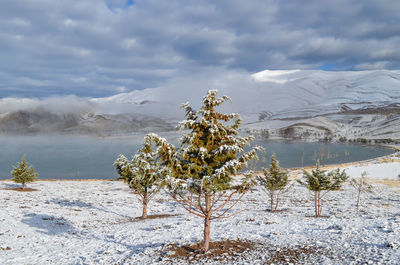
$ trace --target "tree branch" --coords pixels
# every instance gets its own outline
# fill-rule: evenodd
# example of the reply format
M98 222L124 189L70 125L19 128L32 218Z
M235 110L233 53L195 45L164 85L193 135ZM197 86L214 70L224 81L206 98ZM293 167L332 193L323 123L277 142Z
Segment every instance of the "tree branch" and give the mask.
M243 192L238 198L239 199L236 199L234 203L228 207L225 211L218 215L213 217L213 219L218 219L225 215L225 214L237 204L246 193L247 192ZM225 202L222 207L227 204L227 203L231 201L231 197L238 192L235 191L229 196ZM214 210L215 213L218 210ZM221 207L218 208L221 209Z
M214 208L213 212L216 212L223 208L231 199L233 195L237 193L237 191L235 191L231 193L225 201L224 203L223 203L215 209Z
M203 215L199 212L194 210L193 208L189 208L181 201L175 197L174 200L179 203L182 207L190 213L191 213L202 218L205 218L205 215Z

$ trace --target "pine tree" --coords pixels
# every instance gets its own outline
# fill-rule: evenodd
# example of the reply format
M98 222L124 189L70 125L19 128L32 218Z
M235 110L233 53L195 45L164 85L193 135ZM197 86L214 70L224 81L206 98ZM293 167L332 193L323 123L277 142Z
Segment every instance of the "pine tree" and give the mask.
M297 180L302 185L303 185L308 189L315 192L314 193L315 217L320 217L322 212L322 199L329 191L340 190L342 184L349 178L345 171L340 171L339 168L328 173L326 170L321 170L319 160L318 160L316 165L316 169L311 171L311 174L303 169L303 176L304 180ZM321 192L326 191L323 193Z
M231 100L226 96L217 99L218 90L210 90L203 100L203 104L199 111L194 111L188 103L182 105L186 112L186 119L180 123L181 130L187 130L180 140L180 147L176 148L164 139L154 134L151 135L159 147L159 153L164 166L170 171L165 180L166 186L175 200L185 209L189 212L204 219L203 241L202 252L209 251L211 221L216 219L229 217L233 214L231 210L255 183L254 177L251 171L246 172L242 178L234 177L238 172L247 166L247 162L257 157L256 151L262 148L256 147L245 153L244 147L250 143L253 137L238 137L238 129L242 121L238 114L224 114L217 112L216 108L225 102ZM232 183L237 180L236 184Z
M259 182L268 193L270 198L270 207L272 213L277 210L280 198L283 193L288 191L289 187L289 182L288 173L279 166L279 162L276 157L274 153L271 158L271 163L269 169L263 169L264 176L258 176Z
M19 161L17 166L13 166L13 171L12 169L11 173L13 177L12 180L17 183L21 183L22 185L22 190L26 189L25 188L25 184L31 182L32 182L36 179L38 175L34 170L33 166L28 164L26 161L26 156L24 155L21 162L20 163Z
M152 145L152 139L148 135L144 139L142 148L133 156L130 162L125 156L121 155L118 158L114 163L118 173L123 180L128 183L134 194L135 194L139 197L143 207L142 210L142 214L141 218L143 219L147 218L147 210L149 202L160 189L161 181L160 176L158 171L160 166L156 160L157 156L157 150L153 150Z
M359 208L360 202L361 193L372 193L374 192L374 188L373 187L368 181L366 178L367 174L367 172L363 171L360 178L354 178L350 180L350 184L356 189L357 193L356 211L357 213L359 212Z

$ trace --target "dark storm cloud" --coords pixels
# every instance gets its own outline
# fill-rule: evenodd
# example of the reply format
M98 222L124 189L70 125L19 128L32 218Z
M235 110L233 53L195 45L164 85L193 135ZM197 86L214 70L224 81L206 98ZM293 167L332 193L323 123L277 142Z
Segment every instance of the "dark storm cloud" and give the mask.
M119 92L158 86L171 79L213 69L228 69L233 72L254 72L266 69L316 69L329 65L338 70L355 70L384 68L397 70L400 66L400 52L398 46L400 42L400 0L333 0L329 1L311 0L306 1L290 0L215 1L159 0L107 0L103 1L87 0L72 1L68 0L3 0L0 5L0 96L37 97L68 94L93 97L108 96Z

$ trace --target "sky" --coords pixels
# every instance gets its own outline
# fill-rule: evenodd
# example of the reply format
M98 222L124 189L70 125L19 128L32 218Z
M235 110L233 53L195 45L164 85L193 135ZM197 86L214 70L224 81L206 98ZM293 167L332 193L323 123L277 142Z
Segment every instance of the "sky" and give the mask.
M0 0L0 98L14 97L42 98L63 95L74 95L80 97L105 97L124 92L162 86L166 82L199 73L253 73L264 70L315 69L334 71L345 70L400 69L400 0L394 0L241 0L17 0Z

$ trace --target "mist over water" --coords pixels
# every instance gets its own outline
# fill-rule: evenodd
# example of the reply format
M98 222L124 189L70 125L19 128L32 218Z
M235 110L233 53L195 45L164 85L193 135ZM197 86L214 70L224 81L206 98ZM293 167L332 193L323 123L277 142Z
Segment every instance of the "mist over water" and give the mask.
M0 137L0 179L7 179L11 177L12 166L17 164L25 153L28 162L34 165L35 170L39 173L39 179L83 179L87 178L114 179L118 177L113 164L117 157L122 154L129 158L140 148L144 135L139 135L123 138L108 138L53 136L30 136ZM354 145L347 145L336 143L326 144L322 143L280 142L266 142L258 141L253 144L262 145L267 151L264 161L260 158L257 168L268 167L271 155L275 152L281 166L287 168L314 165L317 158L323 164L329 164L363 160L393 153L393 150L378 147ZM177 135L165 137L175 145L178 141Z

